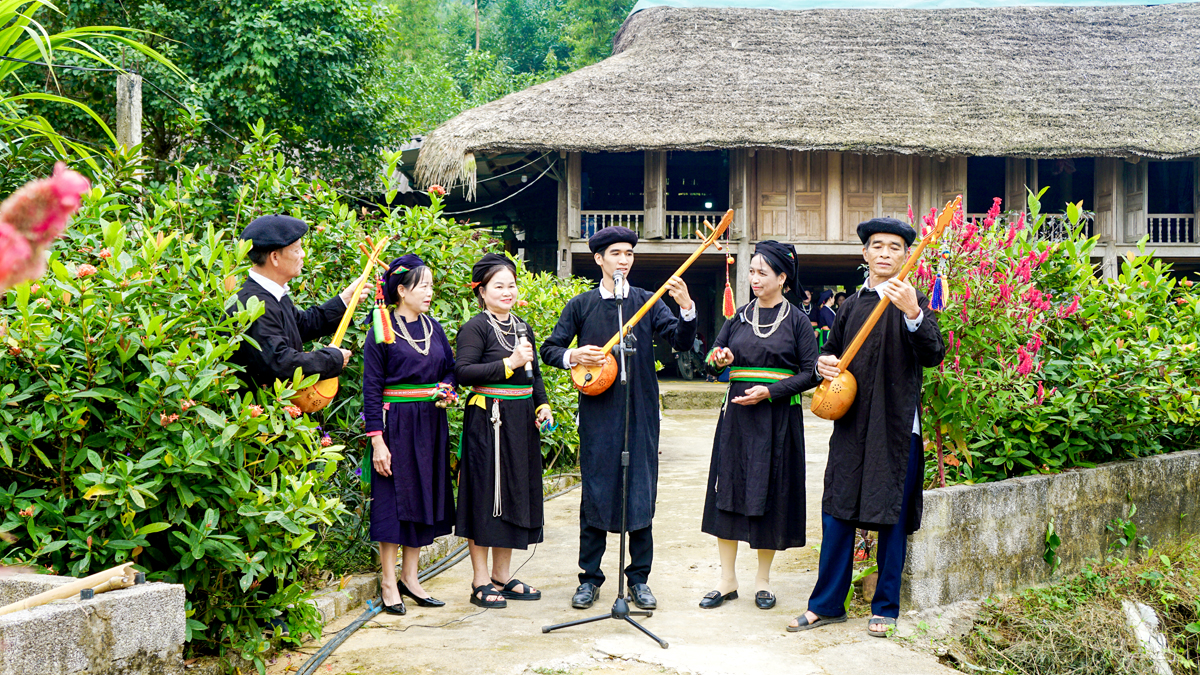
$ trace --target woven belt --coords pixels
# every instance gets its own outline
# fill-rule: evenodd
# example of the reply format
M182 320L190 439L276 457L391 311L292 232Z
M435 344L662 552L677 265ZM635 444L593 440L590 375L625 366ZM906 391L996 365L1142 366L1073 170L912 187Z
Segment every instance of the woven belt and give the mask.
M761 368L739 367L730 369L729 382L748 382L764 384L772 384L796 375L796 372L789 369L777 368ZM802 394L794 394L790 400L790 405L802 405Z
M387 403L396 402L400 403L409 402L432 401L437 400L437 383L432 384L400 385L391 385L384 388L383 395L383 402Z
M473 393L488 397L506 400L514 400L531 398L533 393L533 386L515 385L491 384L487 385L472 386L470 389Z
M796 375L796 372L788 369L778 368L762 368L736 367L731 369L729 379L731 381L765 383L772 383L780 381Z

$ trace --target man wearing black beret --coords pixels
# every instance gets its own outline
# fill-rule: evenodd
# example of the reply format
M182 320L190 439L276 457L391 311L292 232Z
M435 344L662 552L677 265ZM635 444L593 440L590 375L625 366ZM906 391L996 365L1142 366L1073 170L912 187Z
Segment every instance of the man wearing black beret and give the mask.
M286 215L268 215L257 218L246 227L239 238L253 242L249 257L254 266L236 297L243 307L253 296L265 304L265 312L246 331L258 344L258 349L243 341L231 361L244 367L243 379L253 386L271 386L277 379L290 382L297 368L301 368L305 376L316 374L325 379L338 376L348 362L352 352L336 347L326 347L310 352L302 351L304 342L328 335L335 331L352 297L357 281L323 304L301 311L295 309L286 286L302 272L305 255L300 239L309 229L303 221ZM360 301L368 292L364 286Z
M630 403L628 523L630 564L624 570L633 602L641 609L654 609L657 602L647 583L653 559L652 521L656 499L659 431L658 388L653 347L655 336L680 352L691 348L697 325L696 308L682 279L672 276L666 287L681 309L678 320L660 298L632 331L637 347L627 358ZM592 605L605 578L601 566L608 532L620 532L622 497L620 458L624 444L625 392L619 383L595 396L580 396L578 418L582 485L580 549L579 554L580 582L571 605L580 610ZM589 239L589 246L602 273L601 286L570 299L550 336L544 340L540 353L544 364L569 370L573 365L597 366L605 364L606 354L599 348L618 332L618 317L614 291L614 274L621 273L626 321L653 296L652 292L628 285L628 274L633 264L637 234L628 228L613 226L602 229Z
M818 577L808 604L808 611L792 622L788 631L800 631L847 620L844 603L850 587L856 527L878 532L877 564L879 576L866 631L874 637L889 637L899 616L899 595L908 535L920 528L924 471L924 456L919 415L923 369L940 365L946 351L934 312L929 309L927 299L910 284L897 278L917 233L909 225L894 218L876 218L857 226L869 272L863 288L842 302L818 361L814 382L837 377L839 358L884 296L891 302L848 368L857 381L856 399L845 415L833 423L822 502L822 537Z

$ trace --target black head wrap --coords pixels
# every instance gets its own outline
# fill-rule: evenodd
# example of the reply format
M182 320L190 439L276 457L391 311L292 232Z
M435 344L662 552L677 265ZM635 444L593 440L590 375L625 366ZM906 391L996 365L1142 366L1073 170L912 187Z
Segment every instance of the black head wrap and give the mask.
M824 290L821 295L819 302L819 306L824 306L827 301L834 297L834 292L831 290Z
M516 269L516 265L511 259L504 255L493 253L486 253L472 268L472 280L473 284L479 284L483 282L487 272L496 266L506 266L513 272L515 277Z
M802 297L804 290L798 280L799 267L794 246L771 240L757 242L755 249L755 255L762 255L764 259L776 274L787 274L786 284L790 287L790 291L785 291L784 297L794 305L798 306L802 305Z
M860 223L856 229L861 241L865 245L872 234L881 233L895 234L903 238L907 245L911 246L916 237L916 231L907 223L896 218L885 217L876 218Z
M395 304L399 301L398 288L401 284L408 280L409 273L420 268L426 267L424 261L419 257L413 254L408 254L392 260L383 278L384 296L386 304Z
M600 230L590 237L588 242L590 250L594 253L598 253L603 254L611 244L625 242L635 247L638 242L638 237L637 233L628 228L620 226L610 226Z

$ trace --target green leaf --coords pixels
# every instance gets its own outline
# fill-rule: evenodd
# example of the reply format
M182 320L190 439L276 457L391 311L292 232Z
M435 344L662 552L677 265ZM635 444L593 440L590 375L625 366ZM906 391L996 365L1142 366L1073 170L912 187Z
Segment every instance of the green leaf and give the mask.
M137 535L142 536L163 531L171 527L170 523L164 522L155 522L144 525L137 530Z

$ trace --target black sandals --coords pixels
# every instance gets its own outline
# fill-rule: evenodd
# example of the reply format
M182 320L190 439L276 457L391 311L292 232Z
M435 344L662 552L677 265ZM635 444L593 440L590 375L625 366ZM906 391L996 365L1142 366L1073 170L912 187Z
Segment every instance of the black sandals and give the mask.
M505 608L508 602L504 599L498 600L485 600L490 596L499 596L503 597L501 592L495 588L493 584L489 583L472 588L474 589L470 598L470 602L477 606L485 608Z
M503 584L500 594L507 599L522 601L533 601L540 600L542 596L541 591L537 590L531 590L530 586L513 577L507 584ZM520 592L513 590L518 586L523 586L524 590ZM501 582L492 579L493 584L501 584Z

